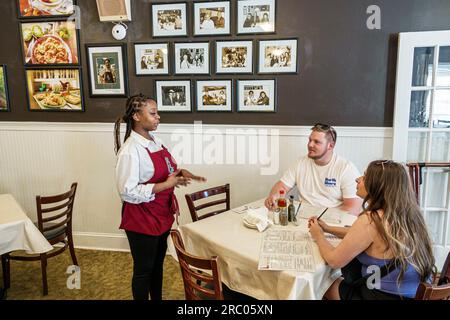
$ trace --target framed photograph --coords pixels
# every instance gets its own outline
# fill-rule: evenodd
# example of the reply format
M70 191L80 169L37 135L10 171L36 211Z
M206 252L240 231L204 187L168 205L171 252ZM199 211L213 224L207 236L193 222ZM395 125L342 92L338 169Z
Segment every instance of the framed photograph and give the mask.
M79 111L84 111L81 70L78 68L45 69L26 69L27 90L28 106L31 111L64 111L68 112Z
M54 17L69 16L75 13L74 5L77 3L73 0L16 0L18 5L18 12L19 18L33 18L46 17L44 18Z
M166 4L152 4L152 22L153 37L164 37L183 36L187 36L187 3L168 3Z
M276 106L276 84L275 80L240 80L237 85L238 89L238 112L275 112Z
M216 73L253 73L253 41L216 41Z
M274 33L275 29L276 5L275 0L239 0L238 3L237 21L238 25L237 32L238 34L259 33Z
M197 111L223 111L232 112L232 80L198 80L196 84L196 88L197 92L196 97Z
M168 53L169 47L168 43L144 43L140 44L134 44L135 53L135 57L136 75L156 75L160 74L169 75L169 68Z
M297 57L298 39L288 39L286 40L269 40L259 41L259 54L258 73L297 73Z
M8 91L7 78L7 74L6 65L0 65L0 111L9 111L10 109L9 96Z
M128 88L127 69L126 44L86 44L87 57L89 72L89 85L90 95L93 97L99 96L122 97L126 97L128 94Z
M200 42L198 43L175 43L175 74L210 74L210 61L209 42Z
M59 65L79 65L79 38L77 29L74 21L58 21L44 22L34 21L20 24L24 60L24 64L28 66Z
M230 1L219 1L217 2L194 2L194 36L205 35L230 35Z
M191 112L191 81L187 80L177 81L156 81L156 91L158 107L159 112Z

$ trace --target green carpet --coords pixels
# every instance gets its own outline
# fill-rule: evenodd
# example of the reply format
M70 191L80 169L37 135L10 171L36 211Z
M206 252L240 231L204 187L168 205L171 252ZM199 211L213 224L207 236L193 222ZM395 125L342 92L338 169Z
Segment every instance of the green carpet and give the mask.
M49 294L45 298L42 294L42 283L40 262L11 261L11 286L7 293L7 300L132 300L131 286L132 268L133 264L131 254L124 252L119 252L76 249L76 254L81 270L81 289L67 289L67 281L70 275L65 272L72 263L68 249L63 253L48 260L47 270ZM184 300L184 289L178 262L168 255L165 260L164 269L163 300ZM0 287L3 283L2 273L0 274Z

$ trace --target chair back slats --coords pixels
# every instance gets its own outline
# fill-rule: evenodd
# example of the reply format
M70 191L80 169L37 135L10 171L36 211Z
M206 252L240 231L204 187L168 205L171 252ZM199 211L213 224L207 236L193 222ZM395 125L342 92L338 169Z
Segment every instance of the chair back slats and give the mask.
M60 218L65 216L69 216L71 209L68 209L63 212L59 214L49 217L47 217L42 219L43 223L47 223L51 221L54 221L60 219Z
M417 291L415 299L418 300L448 300L450 297L450 284L441 285L439 286L433 285L426 283L420 283Z
M186 194L185 196L192 219L194 222L226 211L230 210L230 187L229 183L224 185L215 187L203 190L190 194ZM225 198L217 200L214 200L197 205L193 202L200 200L208 198L214 196L220 195L224 194ZM211 212L201 214L197 211L204 209L215 206L217 205L225 205L225 209L222 209Z
M180 233L176 230L171 230L171 236L178 258L183 279L185 290L186 300L197 300L210 299L223 300L222 284L218 268L218 257L204 258L192 255L185 251L183 242ZM207 273L203 271L211 271L212 274Z
M62 221L57 223L48 224L44 224L42 230L42 232L45 232L60 228L60 227L68 224L69 219L67 218Z
M75 194L76 188L76 183L75 183L71 185L71 190L61 194L52 196L40 196L41 200L41 203L44 204L55 203L60 202L71 197Z
M74 198L69 198L69 200L62 204L52 207L41 208L41 212L44 213L56 211L63 208L71 206L73 202ZM42 200L42 196L41 199ZM42 205L42 201L41 202Z

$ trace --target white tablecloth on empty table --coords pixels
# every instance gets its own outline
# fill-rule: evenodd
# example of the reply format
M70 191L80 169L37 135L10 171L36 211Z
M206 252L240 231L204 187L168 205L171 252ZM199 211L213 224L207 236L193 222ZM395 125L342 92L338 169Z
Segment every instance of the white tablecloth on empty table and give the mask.
M313 243L314 258L316 265L315 273L291 271L274 271L258 270L260 248L263 234L254 229L246 228L242 221L243 215L232 211L228 211L218 215L181 226L180 228L187 251L196 255L207 257L215 255L219 256L219 265L222 281L231 289L259 299L281 299L285 300L292 299L306 299L311 300L320 299L333 282L340 276L340 270L333 270L326 264L320 254L317 245ZM307 219L299 219L299 226L290 225L282 228L286 228L307 231ZM356 218L345 213L340 225L351 225ZM264 202L260 200L249 205L250 207L262 206Z
M24 212L11 194L2 194L0 197L0 255L17 250L24 250L28 253L43 253L52 250L52 247L39 230L32 222Z

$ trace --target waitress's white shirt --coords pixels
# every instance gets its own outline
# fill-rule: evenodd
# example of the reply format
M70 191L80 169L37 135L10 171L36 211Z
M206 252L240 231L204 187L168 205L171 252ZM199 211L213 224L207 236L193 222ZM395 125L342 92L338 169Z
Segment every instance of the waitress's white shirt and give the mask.
M115 170L116 172L116 183L121 199L124 201L135 204L152 201L156 198L153 192L154 183L144 184L152 178L154 174L154 166L146 148L152 153L162 150L162 141L150 132L150 135L154 138L155 142L147 139L137 133L132 131L129 137L124 143L120 149L118 154L118 158Z

